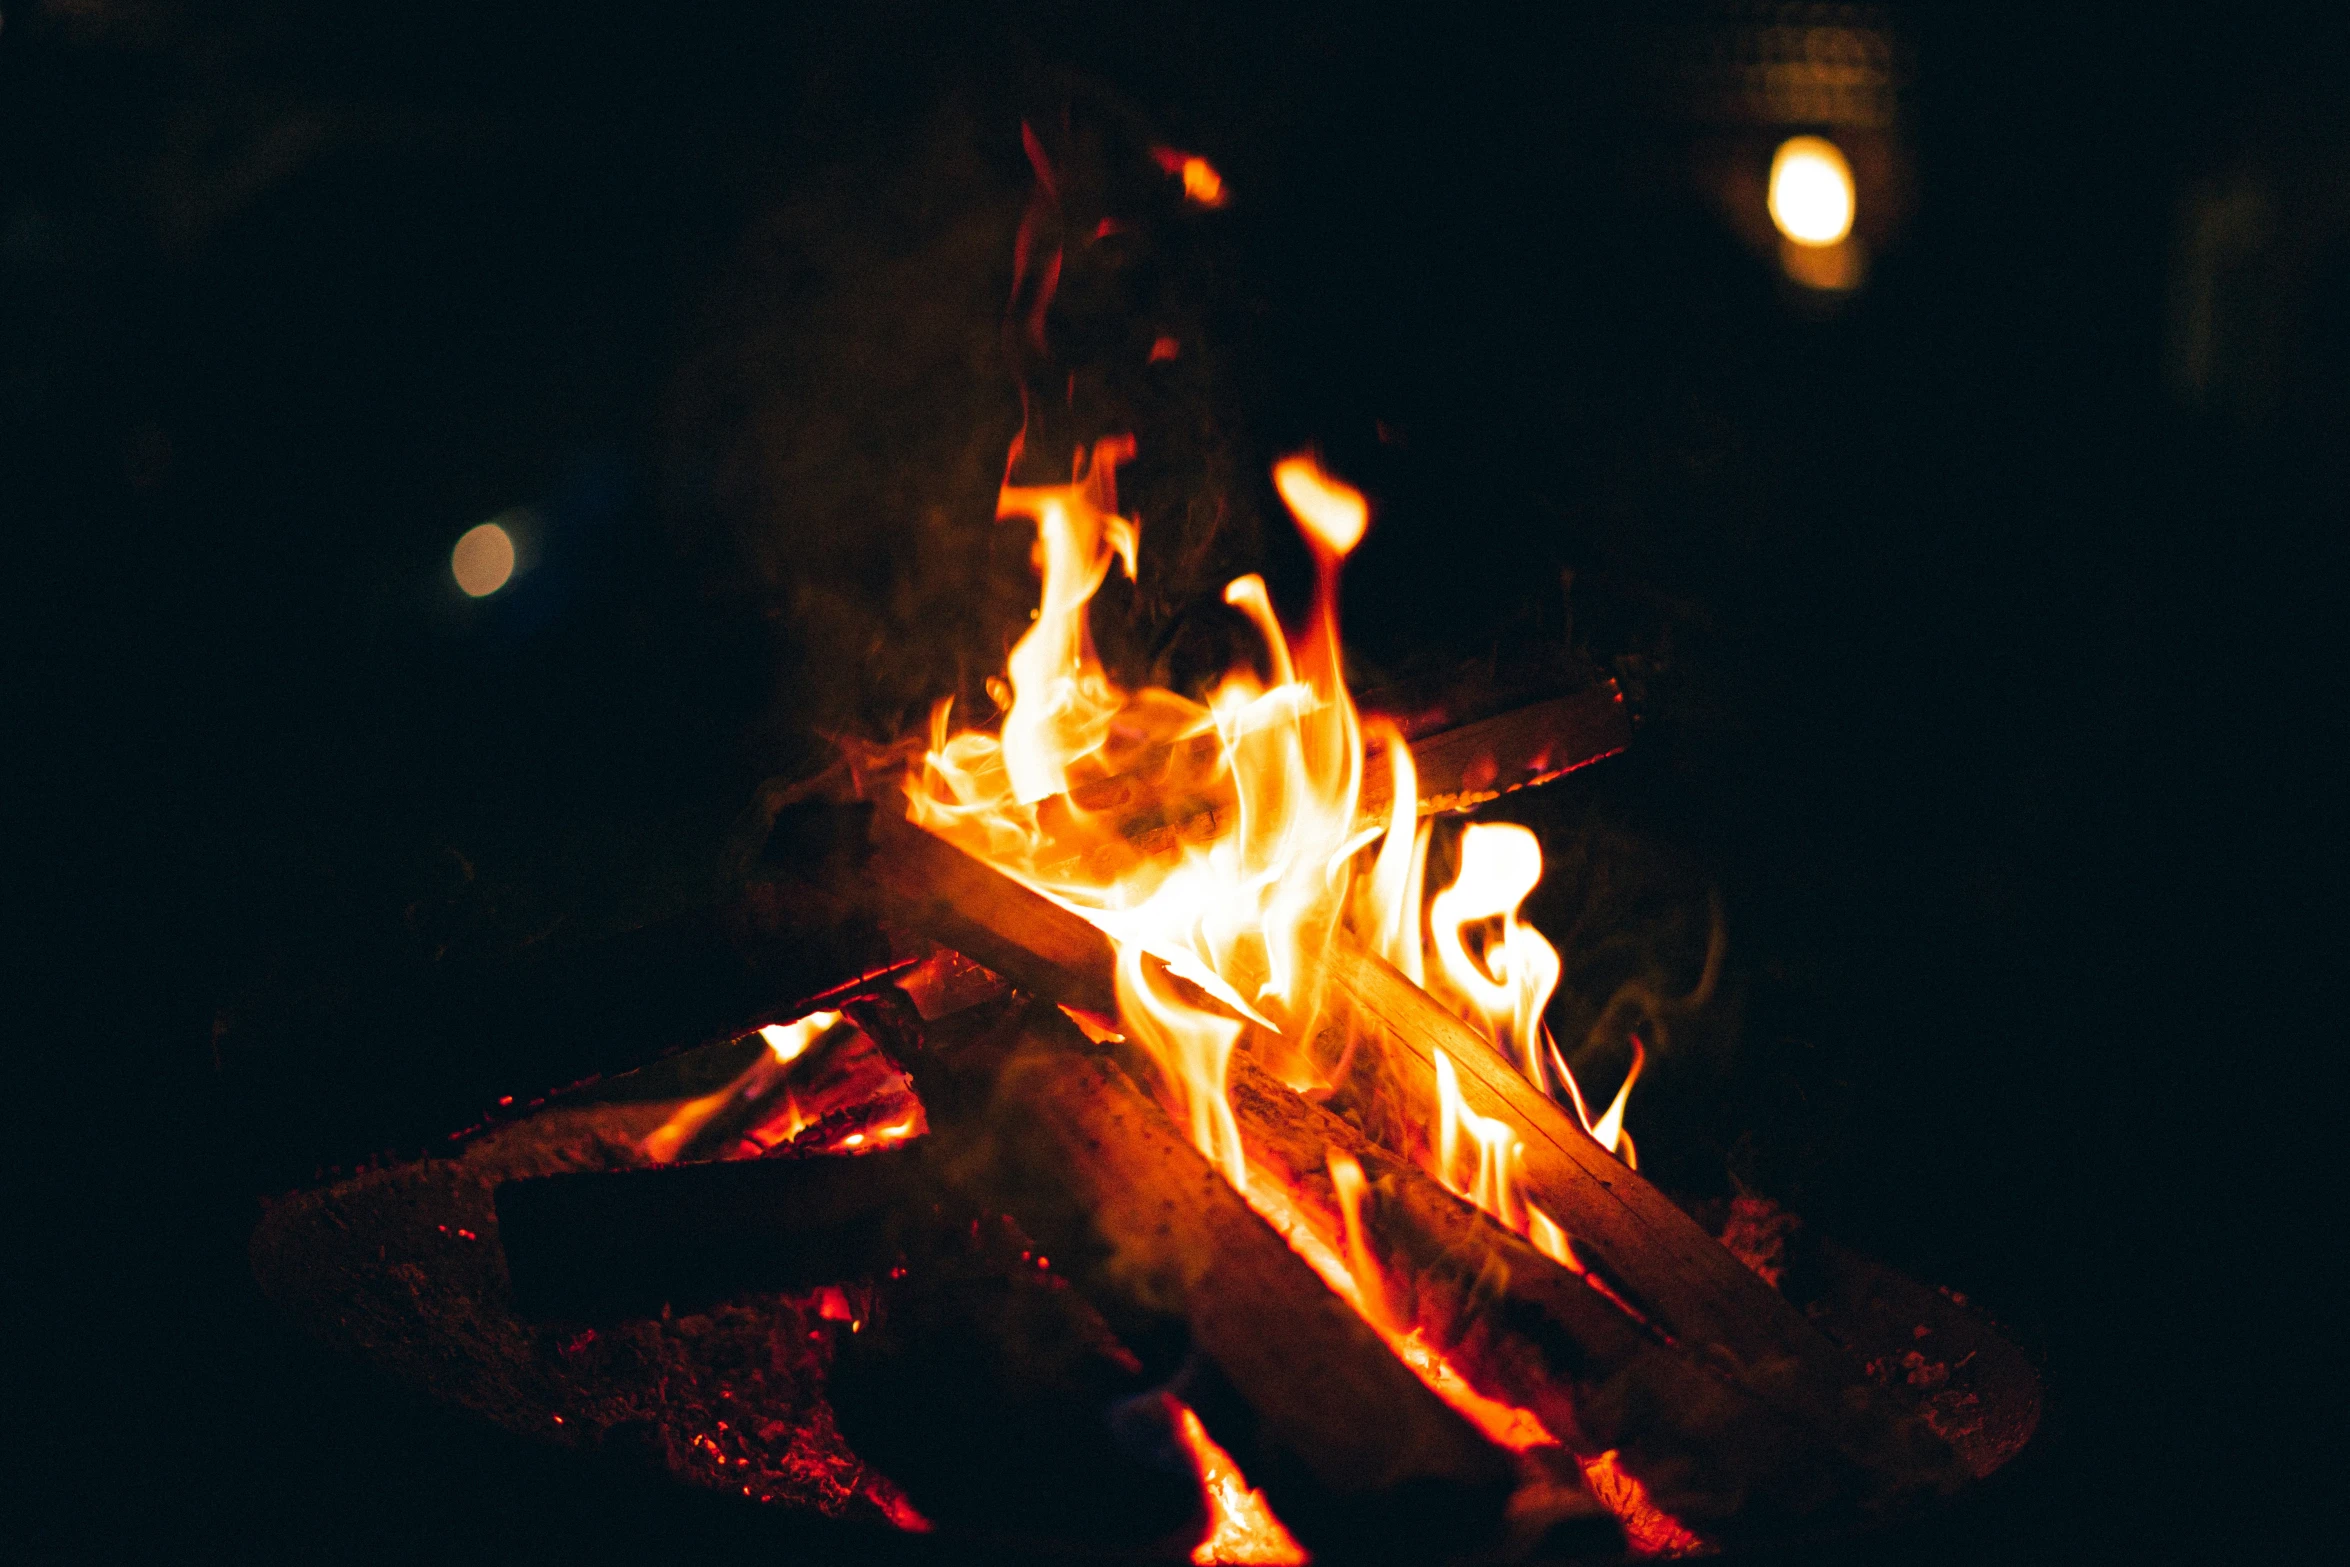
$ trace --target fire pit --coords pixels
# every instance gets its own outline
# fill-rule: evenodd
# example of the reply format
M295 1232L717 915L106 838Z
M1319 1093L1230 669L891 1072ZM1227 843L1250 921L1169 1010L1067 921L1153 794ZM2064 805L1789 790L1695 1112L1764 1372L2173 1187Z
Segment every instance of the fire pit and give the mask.
M1095 651L1090 605L1113 571L1139 574L1141 523L1120 511L1117 475L1139 444L1122 432L1044 447L1057 420L1033 394L997 500L998 523L1033 529L1042 595L976 723L941 699L924 734L886 746L847 741L829 772L763 794L724 935L770 983L725 1036L481 1130L438 1157L365 1172L274 1205L252 1245L263 1286L315 1331L500 1424L567 1445L626 1454L750 1500L959 1541L1219 1562L1672 1557L1820 1536L1929 1512L2020 1452L2038 1420L2038 1387L2023 1354L1965 1305L1821 1240L1759 1195L1684 1209L1640 1175L1631 1113L1648 1031L1712 991L1723 959L1718 929L1694 998L1639 997L1619 1016L1630 1064L1605 1096L1579 1080L1545 1020L1561 959L1520 910L1543 873L1536 835L1505 822L1434 823L1605 759L1632 743L1623 693L1603 674L1465 724L1443 704L1357 701L1342 674L1339 577L1371 522L1366 498L1304 451L1270 474L1315 567L1310 610L1287 629L1261 576L1238 576L1221 595L1241 651L1194 689L1122 682ZM1030 134L1038 190L1020 234L1010 329L1041 363L1066 232L1061 172ZM1220 207L1226 187L1205 158L1157 147L1150 159L1193 208ZM522 1090L659 1056L708 1030L683 1021Z

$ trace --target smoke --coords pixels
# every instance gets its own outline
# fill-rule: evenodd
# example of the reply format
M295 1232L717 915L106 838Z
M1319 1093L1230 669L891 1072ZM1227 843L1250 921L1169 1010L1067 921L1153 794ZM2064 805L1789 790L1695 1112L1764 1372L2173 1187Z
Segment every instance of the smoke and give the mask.
M1104 592L1094 620L1105 659L1120 678L1139 683L1184 623L1184 610L1254 563L1258 533L1215 341L1216 214L1185 205L1181 185L1149 158L1149 130L1101 90L1063 84L1056 100L1025 116L1003 101L956 100L790 181L790 190L752 222L704 310L670 400L675 524L711 561L712 592L749 600L771 629L777 679L761 747L773 765L810 734L853 733L880 740L910 731L939 694L953 693L965 721L989 715L984 679L1027 625L1036 591L1028 523L995 521L995 495L1017 436L1023 482L1066 482L1071 452L1105 434L1133 432L1141 450L1119 473L1121 511L1141 521L1141 583Z

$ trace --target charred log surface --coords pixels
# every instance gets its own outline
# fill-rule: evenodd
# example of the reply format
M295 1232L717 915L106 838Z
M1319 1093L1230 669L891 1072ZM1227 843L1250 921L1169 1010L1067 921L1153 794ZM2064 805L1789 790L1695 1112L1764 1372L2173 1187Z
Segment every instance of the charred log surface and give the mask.
M745 942L733 919L698 913L557 953L436 970L406 987L272 1016L227 1017L216 1038L224 1071L265 1133L261 1142L281 1149L276 1177L287 1185L325 1167L445 1144L454 1129L518 1116L561 1089L642 1066L665 1055L824 1007L828 993L890 968L891 954L879 933L851 922L804 928L757 943Z
M739 1293L793 1289L886 1271L902 1247L904 1218L927 1212L928 1181L920 1152L908 1146L853 1157L825 1156L685 1164L656 1169L556 1174L501 1182L494 1192L497 1226L517 1310L528 1316L594 1320L696 1306Z
M1525 1189L1646 1316L1774 1407L1831 1439L1854 1463L1908 1476L1911 1484L1950 1490L1965 1479L1965 1469L1904 1401L1876 1387L1787 1301L1651 1185L1615 1159L1469 1027L1388 963L1341 938L1331 944L1323 1027L1327 1058L1338 1059L1348 1042L1372 1046L1353 1055L1376 1080L1356 1078L1341 1098L1391 1148L1436 1121L1433 1060L1439 1050L1455 1063L1469 1108L1507 1123L1521 1142Z
M1523 1144L1527 1189L1650 1320L1778 1412L1818 1433L1861 1469L1907 1478L1894 1489L1956 1487L1966 1471L1904 1401L1874 1384L1796 1310L1648 1183L1614 1159L1452 1013L1386 963L1341 939L1332 944L1316 1054L1337 1061L1353 1041L1358 1071L1339 1101L1371 1137L1392 1151L1409 1150L1433 1122L1434 1053L1440 1049L1458 1065L1471 1109L1507 1121ZM853 871L888 914L969 955L1035 993L1094 1011L1112 1011L1112 946L1097 928L883 809L870 809L865 829L870 846ZM846 823L829 829L837 842L856 832Z
M1611 1451L1657 1506L1720 1544L1771 1536L1794 1524L1896 1503L1917 1475L1873 1468L1873 1453L1856 1462L1686 1349L1669 1344L1603 1293L1468 1205L1415 1166L1382 1150L1345 1119L1307 1101L1241 1053L1231 1063L1231 1098L1252 1163L1261 1162L1335 1221L1340 1208L1327 1163L1334 1152L1355 1158L1368 1179L1365 1230L1387 1291L1381 1304L1400 1331L1417 1330L1484 1395L1532 1412L1580 1460Z
M1420 815L1466 810L1516 789L1537 786L1623 751L1631 741L1631 725L1620 688L1609 678L1588 691L1531 704L1493 717L1435 732L1411 743L1411 755L1417 771ZM1381 746L1374 745L1367 756L1357 819L1367 824L1383 820L1391 804L1392 770Z
M595 1320L525 1321L514 1309L491 1193L499 1181L583 1170L624 1171L671 1106L655 1103L553 1108L475 1140L457 1156L369 1172L271 1204L249 1246L261 1290L307 1334L367 1361L401 1387L459 1407L522 1436L664 1473L687 1484L880 1527L908 1516L895 1486L846 1446L822 1392L834 1345L858 1318L850 1288L736 1296L703 1310Z
M841 1429L858 1453L887 1470L924 1517L944 1529L1003 1538L1182 1557L1201 1535L1206 1518L1198 1480L1180 1449L1155 1440L1149 1415L1162 1406L1138 1360L1115 1340L1098 1314L1012 1227L999 1220L932 1231L872 1293L872 1314L840 1346L826 1386Z
M1147 1357L1180 1344L1205 1363L1220 1396L1199 1396L1193 1404L1213 1439L1231 1453L1302 1544L1353 1558L1418 1559L1476 1550L1498 1538L1512 1482L1510 1464L1419 1382L1194 1150L1146 1092L1047 1004L1024 1002L966 1026L967 1038L934 1024L928 1048L914 1047L868 1015L859 1019L913 1071L931 1120L941 1172L978 1208L1009 1212L1098 1308L1120 1339Z

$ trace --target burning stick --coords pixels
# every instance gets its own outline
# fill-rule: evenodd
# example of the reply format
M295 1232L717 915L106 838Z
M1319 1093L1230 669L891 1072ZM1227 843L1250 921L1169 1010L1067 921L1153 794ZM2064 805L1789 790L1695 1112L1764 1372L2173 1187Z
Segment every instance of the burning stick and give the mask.
M1875 1455L1840 1455L1802 1424L1770 1408L1721 1370L1643 1324L1607 1295L1465 1203L1412 1163L1381 1150L1352 1123L1302 1098L1243 1054L1232 1061L1231 1097L1253 1167L1267 1166L1282 1186L1321 1205L1326 1230L1338 1236L1359 1291L1395 1334L1411 1336L1485 1397L1530 1415L1585 1468L1602 1467L1632 1477L1654 1506L1720 1541L1841 1506L1891 1501L1918 1478L1905 1468L1876 1472Z
M1673 1336L1717 1361L1771 1406L1834 1437L1848 1456L1956 1479L1954 1460L1942 1444L1877 1390L1778 1293L1767 1286L1645 1180L1624 1166L1463 1022L1385 961L1341 937L1328 953L1329 1001L1321 1026L1333 1053L1354 1042L1356 1060L1379 1074L1369 1096L1358 1078L1349 1097L1378 1097L1380 1116L1410 1127L1435 1121L1438 1053L1458 1068L1454 1078L1469 1110L1508 1127L1519 1166L1518 1187L1564 1228L1575 1247L1620 1281L1639 1308Z
M1144 1091L1050 1006L1031 1002L1008 1010L974 1040L921 1046L911 1005L861 1010L858 1019L913 1071L933 1125L931 1159L965 1198L992 1211L1008 1209L1045 1252L1040 1262L1078 1283L1128 1344L1188 1343L1186 1399L1307 1548L1356 1557L1426 1559L1476 1553L1497 1538L1512 1485L1510 1464L1391 1355L1373 1332L1256 1216Z
M1068 852L1039 862L1035 869L1048 880L1115 881L1138 865L1220 837L1235 825L1235 795L1215 731L1144 750L1115 773L1072 782L1068 792L1038 804L1038 825ZM1533 704L1425 737L1411 750L1419 781L1418 813L1424 816L1467 810L1513 790L1539 785L1621 752L1630 742L1630 725L1620 689L1611 678L1586 691ZM1392 769L1385 763L1385 741L1375 734L1367 751L1356 823L1365 830L1384 824L1391 805Z
M1347 1097L1375 1137L1397 1152L1432 1118L1436 1052L1457 1062L1469 1107L1507 1127L1523 1149L1523 1188L1653 1323L1776 1412L1819 1435L1857 1466L1903 1483L1954 1484L1959 1475L1950 1453L1906 1411L1896 1407L1792 1308L1642 1178L1623 1166L1462 1022L1388 964L1341 937L1331 944L1321 1035L1362 1044L1354 1059L1391 1062L1393 1069L1349 1082ZM853 871L886 914L952 946L1030 991L1086 1012L1114 1018L1114 951L1108 937L1084 920L882 808L869 810L869 850Z
M1621 691L1612 678L1587 691L1533 704L1427 736L1413 744L1411 754L1418 781L1418 812L1423 816L1470 809L1506 793L1543 784L1625 750L1632 734ZM1384 759L1384 746L1368 746L1356 821L1365 827L1383 823L1389 811L1393 769Z

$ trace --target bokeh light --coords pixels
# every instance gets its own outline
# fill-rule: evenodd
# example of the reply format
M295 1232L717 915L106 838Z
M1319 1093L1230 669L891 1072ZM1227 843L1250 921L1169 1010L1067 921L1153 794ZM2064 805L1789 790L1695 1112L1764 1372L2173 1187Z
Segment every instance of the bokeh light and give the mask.
M1851 169L1841 149L1823 137L1797 135L1780 145L1773 158L1769 177L1768 204L1771 217L1781 234L1798 245L1825 246L1841 243L1851 232L1856 197Z
M451 571L460 589L470 597L482 598L497 592L510 580L517 562L514 541L504 528L494 522L485 522L469 530L457 542L451 555Z

